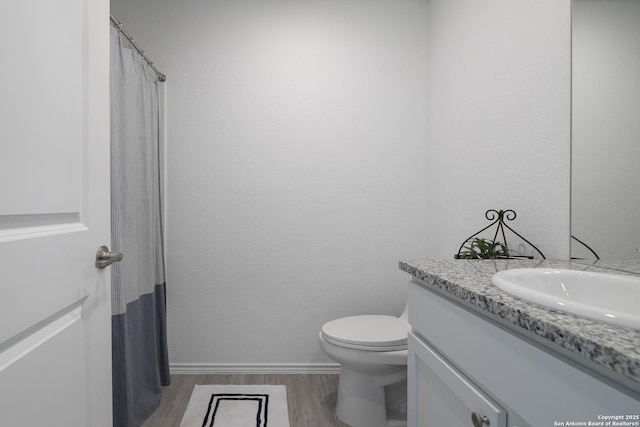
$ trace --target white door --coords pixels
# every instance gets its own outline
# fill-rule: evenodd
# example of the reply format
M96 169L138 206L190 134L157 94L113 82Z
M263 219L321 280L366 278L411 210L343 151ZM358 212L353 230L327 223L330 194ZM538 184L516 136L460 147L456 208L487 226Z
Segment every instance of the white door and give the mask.
M110 243L109 143L109 2L105 0L9 0L2 3L0 33L0 425L15 427L49 426L56 427L111 426L110 268L99 270L94 265L98 247Z

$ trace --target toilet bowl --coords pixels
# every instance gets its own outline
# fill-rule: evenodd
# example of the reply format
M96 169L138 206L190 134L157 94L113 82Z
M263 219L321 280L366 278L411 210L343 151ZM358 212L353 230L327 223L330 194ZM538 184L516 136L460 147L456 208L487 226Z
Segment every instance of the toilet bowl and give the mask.
M400 317L381 315L364 315L341 318L325 323L319 335L320 346L326 354L341 365L336 408L336 413L340 420L354 427L401 427L406 426L407 335L410 329L405 311Z

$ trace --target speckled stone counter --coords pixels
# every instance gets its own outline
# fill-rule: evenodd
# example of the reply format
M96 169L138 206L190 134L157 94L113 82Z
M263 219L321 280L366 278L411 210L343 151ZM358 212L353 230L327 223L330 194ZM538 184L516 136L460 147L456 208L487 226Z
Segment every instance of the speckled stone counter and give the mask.
M599 367L599 372L637 391L640 390L640 331L608 324L553 310L514 297L492 284L491 276L501 270L517 268L556 268L604 272L617 272L623 274L640 273L640 260L622 261L574 262L551 260L403 260L399 262L400 269L423 281L425 286L467 306L488 319L508 324L514 332L537 337L539 343L564 354L568 351L579 364L582 359L586 365Z

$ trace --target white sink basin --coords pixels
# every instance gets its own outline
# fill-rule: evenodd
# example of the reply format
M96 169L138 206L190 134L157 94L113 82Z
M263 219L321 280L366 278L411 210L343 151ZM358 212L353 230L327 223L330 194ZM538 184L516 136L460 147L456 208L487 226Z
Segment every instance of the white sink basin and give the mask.
M524 268L500 271L492 276L492 282L499 288L519 298L554 309L609 323L640 329L640 277L573 270L534 268Z

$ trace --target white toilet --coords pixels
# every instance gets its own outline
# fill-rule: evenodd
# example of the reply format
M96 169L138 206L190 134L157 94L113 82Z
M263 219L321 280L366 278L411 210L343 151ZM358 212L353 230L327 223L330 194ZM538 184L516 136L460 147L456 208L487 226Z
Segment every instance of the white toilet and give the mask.
M323 326L319 336L320 346L327 355L341 364L336 412L341 421L355 427L403 427L407 425L406 421L407 335L411 327L407 322L407 308L400 317L381 315L364 315L341 318L327 322Z

